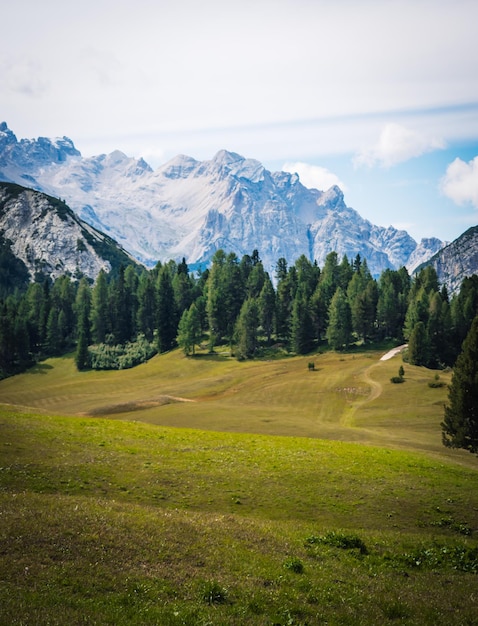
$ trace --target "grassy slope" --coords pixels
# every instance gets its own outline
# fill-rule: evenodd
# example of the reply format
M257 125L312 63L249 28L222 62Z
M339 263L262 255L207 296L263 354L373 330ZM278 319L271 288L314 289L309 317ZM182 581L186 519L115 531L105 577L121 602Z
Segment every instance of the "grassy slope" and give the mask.
M470 532L478 528L477 468L475 457L441 448L439 426L446 390L427 387L434 373L405 365L407 382L402 385L389 384L401 361L378 362L378 354L315 357L317 372L307 372L307 359L244 363L209 358L185 359L177 351L126 372L76 373L70 359L49 360L30 373L0 382L0 401L29 408L6 407L0 415L0 536L0 624L389 624L476 624L476 573L461 571L477 567L476 542ZM358 535L368 547L368 554L305 541L333 530ZM218 601L227 589L227 602L207 604L203 597L216 582ZM153 422L149 424L87 417L84 413ZM300 561L302 574L293 570Z
M77 373L72 358L54 359L43 362L29 372L0 382L0 402L58 414L86 415L144 421L160 425L223 431L324 438L422 450L476 467L476 462L468 453L447 450L442 446L440 424L448 390L428 388L428 382L433 380L434 372L405 364L406 384L392 385L389 377L396 376L402 357L380 362L380 352L341 355L330 353L314 356L316 372L307 371L308 357L239 363L226 357L202 355L196 358L186 358L177 350L135 368L127 371ZM443 382L449 382L450 374L439 373Z

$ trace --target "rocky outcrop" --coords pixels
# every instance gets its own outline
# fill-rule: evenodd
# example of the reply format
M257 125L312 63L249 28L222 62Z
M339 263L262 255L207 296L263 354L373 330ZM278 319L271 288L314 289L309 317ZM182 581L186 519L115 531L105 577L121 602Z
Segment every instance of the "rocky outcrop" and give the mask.
M94 281L101 269L109 271L120 263L129 264L135 261L113 241L83 221L62 201L39 192L14 184L0 183L0 231L5 239L10 240L12 253L24 262L32 279L39 273L47 274L53 279L64 274L77 278L84 276Z
M478 274L478 225L469 229L454 241L442 249L424 264L417 268L418 270L426 265L432 265L436 270L440 283L446 285L451 294L456 293L459 289L464 278Z

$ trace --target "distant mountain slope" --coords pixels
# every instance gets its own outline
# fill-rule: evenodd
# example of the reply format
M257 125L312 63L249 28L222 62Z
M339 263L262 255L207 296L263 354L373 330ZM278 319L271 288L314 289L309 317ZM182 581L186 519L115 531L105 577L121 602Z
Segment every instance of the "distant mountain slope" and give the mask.
M441 284L446 284L451 293L458 291L464 278L474 275L478 275L478 226L470 228L464 233L429 259L423 266L427 265L431 265L436 269L439 280Z
M207 263L218 248L236 252L240 256L257 248L267 270L272 271L281 256L292 264L302 253L322 266L328 253L334 251L351 259L359 254L366 259L373 274L377 275L387 268L398 268L405 264L410 270L427 259L444 245L437 239L426 239L419 244L405 231L373 225L345 204L342 191L336 186L324 192L303 187L297 175L283 172L270 173L260 162L223 150L207 162L180 155L153 171L144 160L131 158L119 151L84 159L68 138L18 141L4 122L0 127L0 178L24 184L65 199L80 217L103 232L107 232L137 258L150 266L158 260L179 259L184 256L189 264Z
M116 268L121 264L127 265L136 262L110 238L84 222L62 201L42 193L11 183L0 183L0 235L11 242L11 252L25 264L32 279L39 273L47 274L53 278L66 274L77 277L85 276L94 280L101 269L108 271Z

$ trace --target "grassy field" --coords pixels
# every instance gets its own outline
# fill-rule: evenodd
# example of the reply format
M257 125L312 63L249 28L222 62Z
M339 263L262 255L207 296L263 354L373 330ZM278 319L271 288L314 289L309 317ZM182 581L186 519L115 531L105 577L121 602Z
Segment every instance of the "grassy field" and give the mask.
M22 625L105 624L267 625L344 624L478 624L478 544L478 461L472 455L442 447L440 427L447 388L429 388L436 372L405 365L405 384L390 384L402 361L400 357L380 362L380 352L294 358L239 363L222 355L188 358L175 350L130 371L77 373L71 358L49 360L23 375L0 382L0 624ZM441 380L448 383L450 375L440 373ZM306 369L314 359L316 371Z

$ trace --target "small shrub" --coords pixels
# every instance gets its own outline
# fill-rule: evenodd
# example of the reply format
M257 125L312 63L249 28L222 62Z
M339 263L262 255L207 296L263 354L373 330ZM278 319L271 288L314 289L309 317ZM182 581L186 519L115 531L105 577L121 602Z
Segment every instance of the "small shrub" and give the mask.
M432 526L443 528L449 528L455 532L464 535L468 536L472 534L472 530L469 525L463 522L457 522L451 517L443 517L436 521L430 523L431 527Z
M402 555L402 560L407 566L424 569L436 569L448 567L460 571L478 574L478 547L471 548L466 546L441 546L435 544L427 547L418 548L416 551Z
M201 596L203 601L210 605L219 604L223 604L227 602L228 593L226 589L220 585L217 581L208 581L204 583L201 593Z
M89 348L89 354L92 369L99 370L118 370L131 368L150 359L156 352L155 345L147 340L144 335L140 334L134 342L128 342L123 345L112 345L107 342Z
M445 386L446 384L445 382L441 381L440 380L440 376L437 374L435 374L434 380L427 383L430 388L441 388Z
M297 574L302 574L304 570L304 566L301 560L295 557L290 557L284 562L283 566L284 568L289 570Z
M405 382L403 377L397 376L393 376L395 377L391 377L390 381L395 384L399 384Z
M306 539L306 544L310 545L319 544L328 545L347 550L358 550L362 554L368 554L368 550L362 539L356 535L333 531L329 531L326 535L320 536L312 536Z

